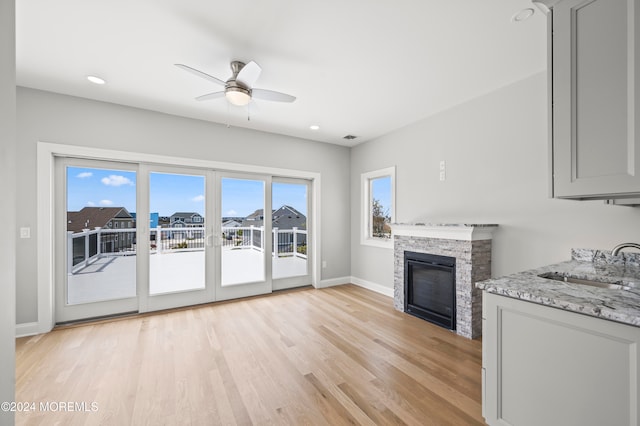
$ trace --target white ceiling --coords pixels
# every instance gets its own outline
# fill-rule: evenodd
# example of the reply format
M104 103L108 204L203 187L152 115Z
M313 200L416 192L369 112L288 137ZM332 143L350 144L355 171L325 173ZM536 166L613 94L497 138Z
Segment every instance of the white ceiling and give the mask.
M514 24L510 18L521 9L533 7L529 0L209 0L17 0L17 85L159 111L172 114L348 146L370 140L438 112L546 69L546 18L537 8L531 19ZM221 88L173 66L176 62L186 64L224 80L230 76L230 60L255 61L264 69L255 86L296 95L294 104L254 101L256 108L248 122L246 108L229 106L224 98L199 103L195 97ZM103 87L87 82L86 75L97 75L108 81ZM348 133L359 137L351 142L343 139ZM321 127L317 132L308 129L313 123Z

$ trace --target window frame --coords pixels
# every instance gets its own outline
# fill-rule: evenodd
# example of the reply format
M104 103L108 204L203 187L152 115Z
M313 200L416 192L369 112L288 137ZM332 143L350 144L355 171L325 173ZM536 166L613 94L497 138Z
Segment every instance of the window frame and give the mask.
M379 178L390 177L391 181L390 208L391 223L395 223L396 217L396 166L389 167L368 172L362 173L361 178L361 244L370 246L393 249L393 238L386 239L378 238L372 236L372 223L371 219L372 215L372 181Z

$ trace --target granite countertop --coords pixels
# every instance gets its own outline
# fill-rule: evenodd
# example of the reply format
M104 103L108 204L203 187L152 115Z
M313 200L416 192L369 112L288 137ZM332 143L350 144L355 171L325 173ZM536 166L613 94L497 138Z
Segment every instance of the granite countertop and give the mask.
M572 249L571 260L494 279L487 280L476 283L476 287L487 292L523 300L640 327L640 253L622 253L617 256L611 256L611 251L584 249ZM554 273L574 278L593 280L624 285L628 290L602 288L560 281L539 277L539 274Z

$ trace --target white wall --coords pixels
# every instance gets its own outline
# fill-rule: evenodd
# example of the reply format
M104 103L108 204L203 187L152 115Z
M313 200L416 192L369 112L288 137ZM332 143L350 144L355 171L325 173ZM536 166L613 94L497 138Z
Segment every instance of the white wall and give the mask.
M345 206L349 206L349 154L349 150L343 147L250 130L236 128L144 110L24 88L18 88L17 100L18 110L18 196L19 226L30 226L33 230L31 239L23 241L18 248L17 283L17 323L22 324L37 321L36 244L37 239L36 218L36 142L40 141L125 151L183 157L222 162L239 163L276 168L302 170L321 174L321 194L322 248L321 259L327 262L327 267L322 270L322 281L350 276L349 239L349 222L345 220Z
M359 245L360 215L360 173L397 165L397 222L433 222L497 223L501 228L494 234L492 272L495 277L569 259L571 247L609 249L622 241L640 241L640 208L634 208L604 205L602 201L573 201L548 198L547 88L546 73L541 73L354 148L351 157L351 188L352 276L386 287L393 287L393 251ZM446 181L439 182L439 160L446 160Z
M15 207L16 187L15 165L16 155L16 108L15 83L15 0L0 0L0 94L0 164L0 199L2 203L4 233L0 243L0 402L15 400L15 304L16 272L16 211ZM0 411L0 425L12 425L14 421L13 413Z

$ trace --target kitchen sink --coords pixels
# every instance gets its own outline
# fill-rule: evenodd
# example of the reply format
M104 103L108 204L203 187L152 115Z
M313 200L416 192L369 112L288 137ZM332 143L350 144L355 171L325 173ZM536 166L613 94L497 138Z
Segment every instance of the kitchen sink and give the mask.
M625 290L629 290L631 287L620 284L605 282L601 281L577 278L572 277L553 272L549 272L538 275L539 277L553 280L589 286L608 289Z

